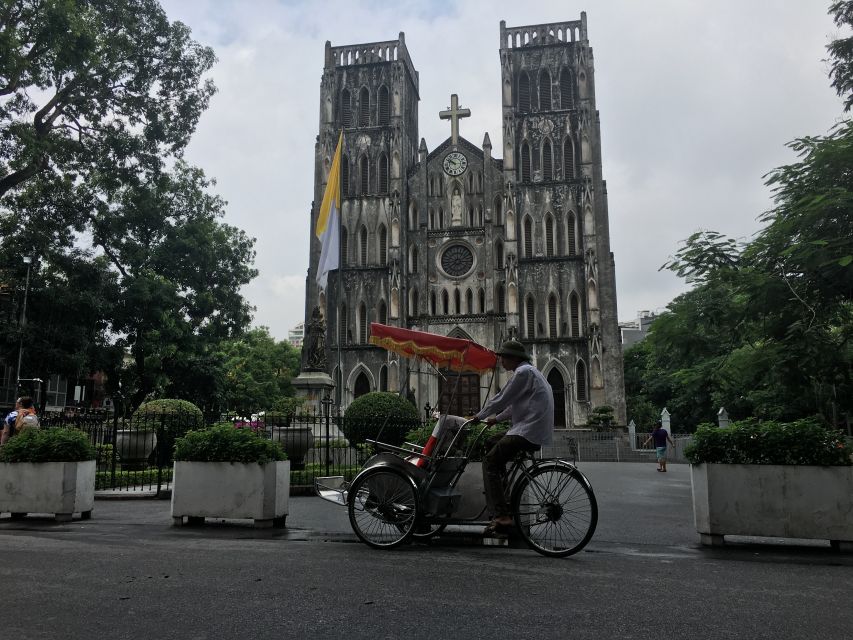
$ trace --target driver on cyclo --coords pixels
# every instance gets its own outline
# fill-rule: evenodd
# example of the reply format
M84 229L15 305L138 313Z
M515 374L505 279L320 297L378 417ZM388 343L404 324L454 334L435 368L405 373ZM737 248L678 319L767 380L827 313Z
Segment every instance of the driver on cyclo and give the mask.
M537 451L544 445L551 444L554 420L554 400L551 386L540 372L529 363L530 358L522 344L514 339L505 342L497 353L501 358L501 364L505 370L514 372L502 390L487 402L473 418L476 422L485 420L489 424L508 419L512 425L505 435L491 436L485 445L486 453L483 466L483 478L487 504L493 519L484 532L486 535L508 533L513 523L507 502L503 478L507 463L523 451Z

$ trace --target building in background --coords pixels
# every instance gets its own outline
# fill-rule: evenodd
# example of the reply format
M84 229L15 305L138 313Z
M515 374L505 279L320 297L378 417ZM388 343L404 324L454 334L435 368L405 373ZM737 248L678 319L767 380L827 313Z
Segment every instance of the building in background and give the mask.
M304 331L305 323L299 323L293 328L288 331L288 341L290 345L297 348L301 348L303 344L304 338Z
M626 349L639 342L645 338L652 324L659 314L646 310L638 312L637 320L619 323L620 333L621 331L623 349Z

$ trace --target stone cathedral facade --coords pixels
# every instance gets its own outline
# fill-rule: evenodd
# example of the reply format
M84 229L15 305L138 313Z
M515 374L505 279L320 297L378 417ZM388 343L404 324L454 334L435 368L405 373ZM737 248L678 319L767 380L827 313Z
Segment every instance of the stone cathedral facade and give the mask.
M371 321L470 339L493 349L510 336L521 340L555 391L555 428L585 425L591 408L604 404L614 407L618 423L625 424L623 369L605 183L603 179L599 123L595 100L593 55L587 36L586 14L580 20L523 27L500 26L499 55L503 120L495 148L488 133L478 145L458 134L468 113L454 94L449 108L436 116L450 120L451 136L430 150L418 133L419 78L401 32L397 40L337 47L326 44L321 90L319 133L315 149L315 190L311 223L314 228L339 132L343 129L341 272L330 272L326 291L318 288L315 278L321 245L312 233L306 300L306 327L320 315L325 319L326 371L335 385L334 392L343 408L365 391L390 390L414 394L418 407L428 405L461 414L471 413L507 379L501 371L489 391L490 376L464 375L453 393L456 380L367 344Z

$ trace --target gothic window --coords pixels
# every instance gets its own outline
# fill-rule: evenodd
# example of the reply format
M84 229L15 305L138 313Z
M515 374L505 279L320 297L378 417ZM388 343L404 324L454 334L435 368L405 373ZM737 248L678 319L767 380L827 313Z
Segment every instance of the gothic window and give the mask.
M366 344L368 331L367 324L367 310L365 304L361 303L359 307L358 322L358 344Z
M550 338L558 338L558 303L555 294L550 294L548 302L548 329Z
M379 383L380 391L388 391L388 368L386 365L382 365L380 369L379 376Z
M348 233L346 228L342 226L341 231L341 265L348 265Z
M435 211L434 210L430 208L429 211L429 229L433 229L437 228L436 223L435 215Z
M362 225L359 236L359 266L367 266L368 262L368 233L366 227Z
M579 360L576 366L576 383L577 399L579 402L583 402L587 401L587 383L586 368L583 361Z
M379 264L383 266L387 265L387 235L388 237L387 229L384 224L380 225L379 232Z
M563 69L560 76L560 86L561 108L564 109L570 109L574 107L573 92L573 85L571 73L568 69Z
M474 190L474 176L473 171L468 173L468 192L473 194Z
M483 226L484 222L483 217L483 212L482 207L478 206L476 209L476 221L478 226Z
M439 207L437 217L437 228L439 229L443 228L443 220L444 216L442 207Z
M497 226L503 224L502 199L500 195L495 197L494 204L494 222Z
M462 277L470 271L474 263L474 257L471 251L467 246L460 244L453 244L443 251L441 258L441 267L447 274L453 277Z
M449 298L447 290L442 290L442 311L443 315L449 315Z
M385 126L389 124L390 120L390 107L389 92L387 87L383 86L379 88L378 101L378 122L380 126Z
M576 219L573 211L568 213L567 220L567 233L568 255L572 256L577 255L576 238Z
M466 312L469 314L474 314L475 312L473 296L471 289L468 289L466 293Z
M575 171L574 148L573 142L570 137L567 136L563 145L563 163L564 179L569 180L575 178Z
M566 428L565 393L565 384L562 376L557 368L553 368L546 378L552 390L554 401L554 428Z
M520 154L521 182L531 182L531 155L530 146L527 142L523 142L521 147Z
M355 381L353 389L353 397L356 398L360 397L370 392L370 383L368 378L362 370L358 375Z
M410 296L410 303L409 314L412 318L418 316L418 305L419 301L418 292L416 288L412 288Z
M530 83L529 76L524 71L519 75L518 90L518 108L520 112L530 112Z
M383 194L388 194L388 157L384 152L379 159L379 167L378 178L379 182L378 187L378 193Z
M543 70L539 77L539 110L544 111L551 110L552 106L551 95L552 95L551 86L551 78L550 74L547 70Z
M461 296L459 290L455 288L454 293L454 314L458 315L462 313L461 304Z
M342 155L341 160L341 190L342 196L348 196L350 192L350 170L348 157L346 155Z
M347 308L344 303L340 308L340 312L338 332L338 338L339 344L344 345L348 344L347 337Z
M552 148L549 140L545 140L542 149L542 173L544 181L553 181L553 161Z
M363 87L360 92L359 99L358 122L358 127L366 127L370 125L370 100L368 88Z
M504 287L501 283L497 288L497 307L496 312L500 314L506 314L505 291Z
M576 293L572 293L570 297L570 309L571 335L574 337L578 337L581 335L580 330L580 306L578 297Z
M469 206L468 217L468 226L470 227L474 227L475 225L475 210L473 206L471 206L470 208Z
M410 256L409 272L412 274L416 274L418 271L418 263L419 253L416 245L411 245Z
M554 219L549 213L545 219L545 241L546 257L553 257L555 253L554 248L555 243L554 240Z
M362 155L359 161L360 187L360 194L364 195L369 193L369 188L370 164L367 155Z
M351 96L348 90L344 89L341 94L341 108L340 112L341 116L341 122L343 127L348 128L352 126L352 111Z
M430 315L435 316L436 314L436 295L434 291L430 293Z
M503 243L499 240L497 240L495 246L495 267L498 269L504 269L504 248Z
M526 299L525 310L525 323L526 337L530 339L535 338L535 303L533 297L531 296Z
M485 290L480 287L478 296L479 298L479 314L485 314Z
M384 300L380 302L378 313L379 323L382 324L387 324L387 306Z
M410 206L409 215L409 228L414 230L417 229L418 223L418 210L417 205L414 201Z
M533 224L530 217L526 216L524 220L524 257L529 258L533 256Z

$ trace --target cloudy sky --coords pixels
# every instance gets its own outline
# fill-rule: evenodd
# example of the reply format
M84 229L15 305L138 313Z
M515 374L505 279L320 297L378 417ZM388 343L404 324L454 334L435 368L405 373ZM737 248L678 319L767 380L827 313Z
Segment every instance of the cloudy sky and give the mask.
M795 160L784 144L795 137L824 133L841 117L841 102L828 86L825 44L838 33L826 11L828 0L716 0L590 0L586 3L503 0L324 2L304 0L161 0L170 18L189 24L197 41L213 47L219 59L211 74L219 90L202 120L186 156L218 181L216 189L229 203L226 220L256 238L258 277L244 292L256 309L255 324L267 326L281 340L303 317L313 179L314 141L319 125L319 88L326 39L335 46L395 39L401 30L420 78L419 132L431 150L449 136L449 124L437 117L454 92L473 115L460 123L462 135L478 146L488 131L496 150L501 148L500 110L499 21L516 26L577 19L586 10L590 42L593 47L603 146L603 170L608 190L612 250L615 256L620 321L634 318L639 310L659 310L685 289L685 283L659 268L687 236L699 229L713 229L737 238L747 238L758 229L757 216L770 207L772 198L761 177L772 168Z

